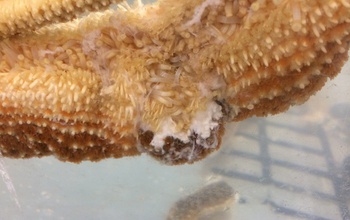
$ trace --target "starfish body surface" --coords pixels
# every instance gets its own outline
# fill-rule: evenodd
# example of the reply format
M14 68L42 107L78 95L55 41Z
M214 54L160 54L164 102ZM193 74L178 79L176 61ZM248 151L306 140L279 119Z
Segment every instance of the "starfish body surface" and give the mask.
M137 4L134 8L122 3L118 9L92 13L84 17L65 22L66 16L60 16L64 11L73 17L82 12L86 3L88 10L103 8L116 1L94 1L97 6L92 7L87 0L65 5L59 1L41 1L53 8L54 4L61 9L60 13L38 5L42 12L38 20L29 9L23 13L33 19L27 24L21 23L20 10L11 6L12 21L0 20L0 31L2 39L0 45L0 151L3 156L18 158L39 157L51 154L64 161L79 162L83 160L97 161L104 158L138 155L145 152L167 164L193 163L219 148L224 122L237 121L253 116L264 116L285 111L292 105L303 103L324 85L328 78L332 78L339 73L348 56L350 36L350 2L346 0L277 0L273 1L257 0L162 0L150 5Z

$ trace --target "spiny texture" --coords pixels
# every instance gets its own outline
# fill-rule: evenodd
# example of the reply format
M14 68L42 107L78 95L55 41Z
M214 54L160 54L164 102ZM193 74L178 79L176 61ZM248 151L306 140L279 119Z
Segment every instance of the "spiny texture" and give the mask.
M136 155L145 152L168 164L191 163L202 158L219 147L225 121L239 120L252 116L264 116L284 111L292 105L302 103L323 86L327 79L335 76L346 61L349 48L350 4L347 0L288 0L272 1L258 0L254 1L232 0L163 0L154 4L132 8L124 4L118 10L92 14L79 20L46 26L23 36L14 36L0 41L0 151L4 156L25 158L35 156L54 155L64 161L100 160L104 158Z
M68 21L76 17L85 12L92 11L96 11L107 7L113 3L121 2L123 0L2 0L0 3L0 39L2 39L17 34L22 34L32 30L35 30L46 25L46 24L64 22Z

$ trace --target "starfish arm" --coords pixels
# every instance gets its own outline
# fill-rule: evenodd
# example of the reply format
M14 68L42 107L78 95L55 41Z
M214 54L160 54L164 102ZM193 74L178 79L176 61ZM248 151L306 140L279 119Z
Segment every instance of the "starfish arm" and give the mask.
M231 106L241 109L233 119L237 121L254 115L261 116L278 113L287 110L291 105L301 104L322 87L328 78L332 78L339 73L341 68L348 58L349 43L350 39L349 35L350 25L349 21L350 15L350 6L344 1L281 1L281 3L275 6L271 4L256 9L252 14L247 22L249 27L235 32L228 46L219 51L223 54L216 64L219 73L228 77L224 78L229 82L227 99ZM252 39L249 42L243 39Z
M168 40L175 43L164 42L163 47L168 49L169 45L174 45L170 54L175 54L175 58L186 57L175 64L178 68L175 72L181 72L181 78L189 77L193 87L199 87L200 91L191 91L196 97L201 99L195 111L206 109L205 104L213 100L220 104L225 117L237 121L253 116L264 116L285 111L291 106L303 103L323 86L328 79L337 75L348 58L350 21L350 5L345 1L323 0L325 1L274 1L267 2L257 1L252 4L242 3L237 11L233 1L204 1L186 12L193 16L182 15L181 24L172 23L174 27L165 28L161 33L175 40ZM193 126L193 114L189 123L180 120L180 124L190 124L190 130L196 134L200 133ZM154 153L154 141L157 131L153 140L144 142L142 146L150 146ZM202 147L193 146L194 151L202 152ZM185 92L189 90L183 82L181 91ZM212 132L213 136L217 137L221 134ZM197 135L195 143L200 142ZM182 140L178 138L173 134L174 139ZM201 13L199 18L196 13ZM171 145L165 148L171 149Z
M95 15L84 21L90 25L85 25L79 22L74 22L69 25L55 25L31 34L25 37L14 37L10 40L5 40L0 43L2 60L0 85L1 101L1 131L2 154L6 156L27 158L33 156L54 155L60 159L66 161L78 162L88 159L94 161L109 157L117 157L136 155L140 153L137 149L133 121L134 117L126 105L130 102L128 97L122 97L121 93L116 99L116 105L108 101L114 99L108 91L109 82L105 80L109 73L103 71L95 59L97 55L91 46L97 36L93 31L89 34L84 32L85 28L90 27L89 31L94 28L93 21L100 15ZM102 17L94 24L98 27L103 21ZM99 51L106 48L93 48ZM119 85L123 83L116 80ZM81 29L77 28L79 24Z
M39 28L49 24L69 21L88 11L96 11L108 8L111 4L120 2L123 0L61 0L57 1L53 0L4 0L0 2L0 38L5 38L17 34L22 34L27 32L36 30Z

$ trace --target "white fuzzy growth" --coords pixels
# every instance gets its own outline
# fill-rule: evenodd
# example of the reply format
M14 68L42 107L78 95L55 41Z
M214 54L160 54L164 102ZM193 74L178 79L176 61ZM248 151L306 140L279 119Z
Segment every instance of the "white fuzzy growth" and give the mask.
M173 137L179 139L185 143L187 143L189 140L188 134L187 134L183 132L178 132L176 129L176 125L174 121L169 117L163 121L161 131L157 133L155 133L153 138L150 144L156 148L157 149L162 149L162 148L164 144L164 139L169 136L169 137Z
M56 55L54 54L64 52L64 49L62 47L58 47L54 50L39 50L38 55L39 53L40 58L43 58L47 55Z
M91 52L96 50L96 46L95 42L99 37L101 34L102 33L98 30L94 31L93 31L85 35L82 42L82 48L84 53L87 54Z
M204 82L202 82L198 83L198 88L201 92L202 95L206 97L207 96L211 96L209 95L213 92L212 91L220 90L218 89L226 87L225 79L222 78L224 77L210 75L205 78Z
M221 106L212 101L208 105L206 110L198 112L196 114L192 120L190 128L187 132L178 132L176 129L176 124L170 117L163 121L161 131L157 133L155 133L153 138L150 144L157 149L162 149L164 143L164 139L169 136L169 137L173 137L181 140L182 142L187 143L189 142L189 137L192 133L196 133L200 139L204 139L209 138L212 130L216 128L219 124L217 121L223 116Z
M195 8L193 17L190 21L186 22L185 27L189 27L192 26L192 25L200 22L202 14L203 14L205 9L209 6L213 6L218 5L221 3L221 0L205 0L203 3Z
M216 102L212 102L208 104L208 107L206 111L202 111L197 113L192 121L192 124L190 128L193 132L197 134L200 138L205 139L210 137L211 131L212 130L218 126L218 124L217 120L219 120L223 115L222 116L221 106L215 103Z

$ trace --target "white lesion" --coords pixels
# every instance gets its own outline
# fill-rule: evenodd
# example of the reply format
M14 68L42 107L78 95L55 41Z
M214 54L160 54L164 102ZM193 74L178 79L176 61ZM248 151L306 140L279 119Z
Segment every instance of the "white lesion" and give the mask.
M197 6L194 10L193 16L191 20L187 21L183 26L187 28L197 23L200 23L201 18L206 8L210 6L215 6L219 5L222 1L223 0L205 0L201 5Z
M190 137L194 132L197 136L197 144L201 144L203 141L211 136L211 132L216 129L219 125L219 120L223 117L222 108L220 105L213 101L207 104L206 110L198 111L194 116L191 122L190 128L186 131L178 131L176 124L170 117L163 120L161 127L158 132L154 133L154 136L150 144L157 150L162 150L166 137L172 137L180 140L184 143L189 143ZM205 147L210 145L204 145Z
M215 129L219 124L219 120L223 117L222 108L221 106L214 102L210 102L207 107L207 110L197 112L192 121L190 129L192 133L193 132L203 139L206 139L210 137L211 131Z
M155 133L153 138L150 144L155 147L156 151L161 151L165 143L165 138L168 137L172 137L180 140L185 143L189 143L189 136L188 132L186 132L178 131L176 124L172 119L170 116L162 121L160 131Z

